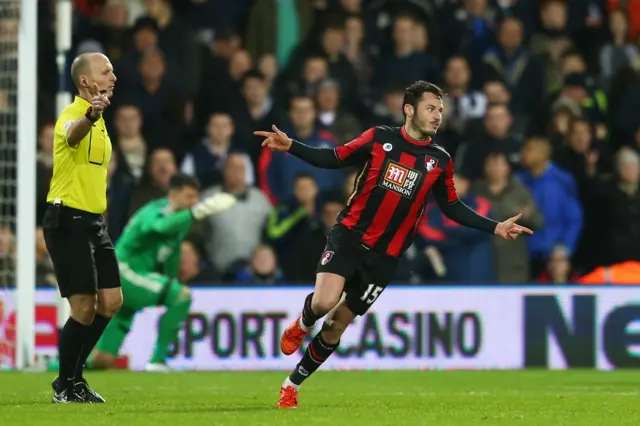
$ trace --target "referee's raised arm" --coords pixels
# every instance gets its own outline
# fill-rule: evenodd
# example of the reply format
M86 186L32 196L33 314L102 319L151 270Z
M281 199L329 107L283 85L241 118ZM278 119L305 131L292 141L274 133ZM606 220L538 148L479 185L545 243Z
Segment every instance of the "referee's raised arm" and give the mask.
M112 147L102 114L109 105L117 81L111 61L101 53L88 53L75 58L71 68L71 75L77 91L74 101L59 116L55 126L53 174L47 199L48 206L43 221L45 241L53 262L61 295L69 300L72 315L61 330L59 338L59 375L52 384L54 392L53 402L60 403L88 402L103 403L104 399L90 388L83 377L83 366L111 318L123 304L118 264L103 215L107 207L107 170L111 157Z

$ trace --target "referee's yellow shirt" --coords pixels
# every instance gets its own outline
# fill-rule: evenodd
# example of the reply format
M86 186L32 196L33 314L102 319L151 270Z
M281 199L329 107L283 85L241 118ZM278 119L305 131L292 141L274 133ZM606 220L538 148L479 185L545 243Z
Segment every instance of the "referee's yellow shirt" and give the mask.
M76 96L74 102L63 111L56 122L54 137L54 156L53 173L47 198L47 202L52 203L58 199L66 206L92 213L100 214L104 213L107 207L107 170L112 151L112 145L102 117L94 123L90 131L76 147L70 147L67 142L66 134L70 123L83 117L90 106L89 102L82 98Z

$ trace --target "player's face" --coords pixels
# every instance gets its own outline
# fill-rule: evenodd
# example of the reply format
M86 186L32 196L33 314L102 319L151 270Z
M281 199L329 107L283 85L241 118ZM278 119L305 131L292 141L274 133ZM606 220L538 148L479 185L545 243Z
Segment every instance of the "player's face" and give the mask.
M189 209L195 205L198 201L198 190L195 188L189 186L185 186L179 190L172 191L171 195L174 207L177 211Z
M97 84L99 91L110 98L113 96L115 85L117 79L114 72L114 68L109 59L105 55L100 55L92 59L91 68L91 76L90 74L91 81L89 81L89 87L93 87L93 83Z
M424 93L422 98L418 103L415 109L408 105L404 108L410 109L411 115L408 115L408 121L415 131L422 135L421 139L425 139L434 135L435 135L442 121L443 115L443 100L430 93Z

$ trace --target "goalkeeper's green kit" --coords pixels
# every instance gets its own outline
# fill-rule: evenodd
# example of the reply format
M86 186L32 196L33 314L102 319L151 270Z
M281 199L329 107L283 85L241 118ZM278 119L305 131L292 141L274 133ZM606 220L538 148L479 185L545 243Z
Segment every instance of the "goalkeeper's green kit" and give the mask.
M115 246L122 282L123 306L111 321L97 345L96 349L116 356L131 327L135 314L145 307L166 306L167 310L160 321L159 336L152 362L164 364L169 345L174 340L181 324L187 315L191 301L190 296L182 294L183 285L177 281L181 254L180 245L188 234L194 219L191 210L172 212L167 198L151 202L140 209L131 219Z

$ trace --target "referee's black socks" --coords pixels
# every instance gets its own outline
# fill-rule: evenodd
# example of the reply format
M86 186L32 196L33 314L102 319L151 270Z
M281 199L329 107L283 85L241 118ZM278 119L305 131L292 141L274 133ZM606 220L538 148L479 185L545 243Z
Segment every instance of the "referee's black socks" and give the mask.
M309 344L303 357L296 367L292 374L289 376L289 380L296 386L298 386L322 365L325 360L335 351L339 344L330 344L324 341L320 331Z
M96 313L93 321L91 325L87 327L82 348L77 360L75 367L75 379L78 381L83 378L83 369L88 357L93 350L111 319L100 314Z
M82 324L70 317L65 324L60 332L58 348L59 356L59 377L63 382L67 382L73 380L75 376L75 372L76 364L81 353L87 333L90 327Z

